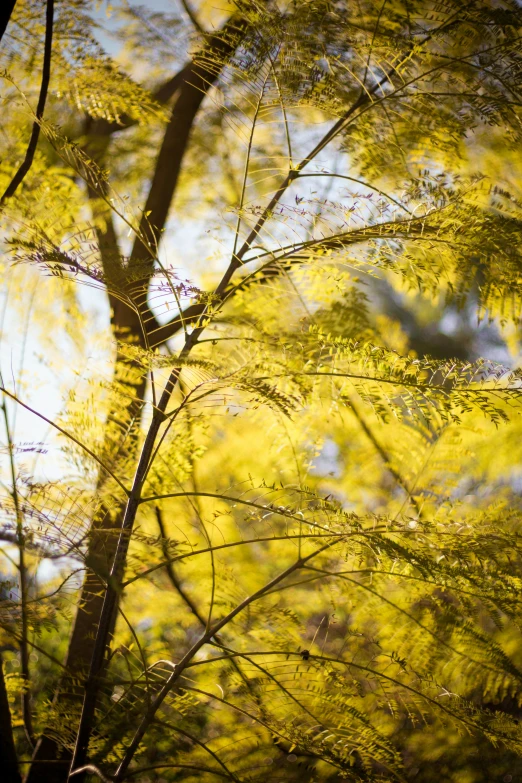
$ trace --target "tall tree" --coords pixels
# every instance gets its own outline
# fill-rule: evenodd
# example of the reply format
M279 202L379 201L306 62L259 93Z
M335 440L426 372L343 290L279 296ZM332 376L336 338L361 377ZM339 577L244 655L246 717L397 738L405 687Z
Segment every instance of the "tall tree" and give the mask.
M97 394L72 393L61 419L51 418L2 379L10 475L5 504L5 537L18 551L19 594L3 627L21 648L25 737L18 745L33 756L26 779L32 782L137 775L136 758L147 773L181 779L257 779L269 762L288 780L397 780L415 774L431 780L425 761L436 753L432 743L451 725L475 738L458 746L464 765L448 752L448 771L464 776L482 736L515 764L520 747L516 700L521 675L514 644L520 612L518 593L518 505L498 476L490 475L487 499L469 492L488 460L469 456L481 415L494 425L510 421L519 404L520 373L501 364L413 356L401 326L371 306L360 278L381 275L396 298L416 289L418 308L467 305L502 326L520 319L520 207L516 194L472 171L472 151L500 144L506 157L520 143L520 10L516 2L379 2L237 3L221 15L183 3L177 15L122 4L114 32L127 42L116 65L92 37L99 20L83 0L47 6L46 40L52 48L49 95L32 116L20 101L20 84L37 84L32 41L45 25L40 4L27 1L16 5L6 51L12 69L5 83L7 161L3 216L12 257L53 275L65 293L70 328L78 305L71 292L79 281L107 295L114 357L111 380L99 380ZM65 437L64 451L78 472L74 480L44 482L19 470L9 420L18 405ZM184 244L168 242L169 219L193 236L202 220L226 250L198 285L177 272ZM79 567L85 572L63 664L49 645L47 626L66 627L67 586ZM46 600L30 576L41 558L60 561L69 572ZM158 615L152 590L167 584L176 596L174 622ZM322 478L309 444L326 438L335 456L322 458L338 483ZM30 647L53 662L50 682L30 671ZM368 448L375 462L368 483L353 480ZM148 92L121 70L126 65L147 74ZM28 121L32 129L29 165L19 165ZM457 484L453 449L468 471L466 487ZM177 572L178 562L189 561L188 588ZM495 775L500 763L493 750L485 773ZM66 100L88 116L70 120ZM43 57L41 88L49 80L49 58ZM252 410L248 426L235 421L243 410ZM228 424L216 424L209 411L227 415ZM234 756L225 746L242 742L245 749ZM33 716L41 733L33 751ZM255 455L244 447L256 433ZM335 443L346 451L342 470ZM209 569L196 564L208 554Z

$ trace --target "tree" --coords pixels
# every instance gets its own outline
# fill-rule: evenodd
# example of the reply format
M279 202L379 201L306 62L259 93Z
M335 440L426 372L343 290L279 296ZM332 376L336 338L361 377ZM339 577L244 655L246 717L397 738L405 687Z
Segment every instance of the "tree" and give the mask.
M175 13L119 4L111 30L126 44L110 58L95 38L101 14L85 0L17 2L5 33L3 217L6 249L5 279L27 324L43 319L46 359L58 375L64 348L86 358L95 332L79 293L87 288L108 299L111 323L101 330L107 357L68 382L64 407L55 417L3 374L5 607L2 623L6 665L20 664L20 676L7 675L1 684L21 702L0 700L1 725L15 727L6 752L28 762L28 782L99 779L255 780L270 774L281 780L488 780L520 770L519 503L511 472L517 460L521 376L516 364L520 299L522 223L512 160L520 140L520 10L516 2L359 2L238 2L221 12L184 3ZM503 334L504 363L427 355L420 338L411 352L403 312L438 321L455 308L474 314ZM19 409L45 422L60 444L60 458L16 441L13 419ZM177 270L202 223L221 248L204 269ZM402 323L379 310L377 293L402 311ZM51 480L23 454L35 454L59 474ZM479 169L493 151L497 153L494 178ZM41 563L57 563L42 590ZM35 68L34 40L43 40L40 66ZM40 281L33 300L27 296L29 280ZM169 219L176 223L177 242L169 238Z

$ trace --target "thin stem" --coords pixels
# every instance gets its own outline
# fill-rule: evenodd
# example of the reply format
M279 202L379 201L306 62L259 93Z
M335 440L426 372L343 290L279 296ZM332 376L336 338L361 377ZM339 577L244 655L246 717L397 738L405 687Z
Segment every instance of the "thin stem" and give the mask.
M465 659L492 672L496 671L493 667L484 662L478 660L457 649L440 637L407 611L386 597L367 585L346 575L309 566L307 570L338 578L348 582L359 588L372 594L391 607L408 618L440 644ZM507 663L510 673L519 680L522 680L522 674L512 662L506 657L505 663ZM473 640L476 641L476 636Z
M199 520L200 525L208 545L210 557L211 574L212 578L211 583L211 592L207 620L204 624L205 631L210 628L215 599L216 585L215 553L212 544L211 538L204 521L199 500L200 496L197 482L196 471L196 464L192 454L189 457L191 465L191 481L194 494L191 503ZM189 414L188 424L191 437L193 437L193 421Z
M117 477L104 463L97 455L70 433L42 414L23 402L15 395L10 392L4 387L0 385L0 391L18 404L44 421L64 435L75 443L98 463L103 470L113 478L124 492L127 496L130 492Z
M42 78L39 97L31 135L24 160L0 199L0 205L3 205L8 198L12 197L31 167L39 138L41 123L43 117L47 96L50 78L54 13L54 0L47 0L46 11L46 21L44 51L44 55L42 73Z
M235 233L232 257L235 258L239 236L239 232L241 224L241 211L243 208L248 176L251 152L253 143L253 139L257 120L262 103L268 77L268 73L265 77L257 103L254 114L250 131L244 168L241 193L238 210L238 215Z
M160 507L155 505L155 513L162 540L161 543L163 555L165 559L165 569L168 577L172 585L203 627L206 627L206 622L196 605L184 589L174 571L173 566L173 560L169 558L168 548L166 543L167 539L167 535L162 513Z
M363 186L377 193L387 200L394 204L411 216L413 214L410 210L394 198L384 191L371 184L366 182L363 180L346 175L336 173L324 172L310 172L306 173L299 173L298 180L307 177L326 177L330 179L334 178L343 179Z
M157 769L185 769L203 772L226 778L231 776L217 770L202 766L179 763L170 763L166 764L157 764L132 770L125 775L124 779L149 771Z
M333 663L341 665L347 668L352 668L369 673L371 675L404 689L425 701L436 710L440 710L471 730L481 729L481 726L446 707L439 701L429 696L421 690L383 672L365 665L330 656L310 654L309 660L313 661ZM283 657L302 657L295 650L261 651L248 652L248 657L276 655ZM228 653L227 658L235 656L244 657L244 653ZM185 690L198 691L195 687L184 686ZM212 694L204 693L214 699L221 700ZM497 732L497 736L502 736L509 740L502 732Z
M290 171L293 167L292 148L289 126L285 104L283 98L281 89L276 70L274 61L269 52L268 55L275 84L277 89L279 101L285 129L285 133L288 153L288 165Z
M27 568L25 560L25 539L22 512L20 506L17 486L14 456L14 446L10 429L7 408L4 398L1 405L4 421L8 448L12 487L11 496L15 507L16 523L16 534L19 557L18 567L20 591L21 625L20 660L23 683L22 702L22 715L26 736L32 748L35 744L35 738L32 720L32 697L30 686L29 654L28 643L28 616L27 612L28 590Z
M422 511L418 501L413 494L413 489L410 490L407 483L403 478L399 472L395 469L387 452L379 441L352 399L350 399L350 405L355 417L359 423L362 429L380 456L385 466L397 483L404 491L414 507L420 518ZM405 507L403 503L401 510Z
M185 12L189 18L191 22L198 32L202 35L206 35L206 31L204 29L201 25L197 17L190 4L189 0L181 0L181 3Z
M250 721L254 722L268 730L271 734L293 745L300 746L296 741L295 733L292 737L287 736L279 729L274 725L254 715L246 710L224 698L221 698L212 693L192 686L185 685L184 690L191 692L202 694L206 697L219 702L236 711ZM314 753L308 749L308 753L313 757L326 762L339 770L344 768L330 758L326 760L323 754ZM244 657L241 653L237 653L236 657ZM232 658L235 656L232 655L227 658Z
M165 727L191 740L194 744L198 745L206 751L223 769L231 779L239 783L239 778L234 774L211 748L194 735L166 721L157 720L154 723Z
M172 560L168 560L168 550L166 546L166 530L160 508L156 506L155 511L158 524L162 538L162 548L164 556L166 559L165 567L170 581L175 590L176 590L200 623L204 630L208 630L211 618L214 596L214 591L215 573L213 561L214 557L214 548L210 547L212 560L213 572L213 589L208 618L205 620L198 607L186 592L182 586L174 571L173 567ZM252 693L251 685L248 679L244 674L237 662L233 659L232 664L245 684L248 690ZM198 505L192 504L194 506L206 535L206 529L202 521L200 510ZM221 637L216 635L215 640L217 644L221 645Z
M282 541L288 541L303 538L303 534L300 532L294 535L259 537L222 544L218 544L211 547L207 547L203 549L195 550L185 554L177 555L149 568L130 578L125 581L122 586L124 588L139 580L150 576L150 574L163 568L170 562L177 562L191 557L234 547L267 542ZM322 535L308 535L307 538L313 540L336 537L340 539L348 537L346 533L333 533L329 532Z

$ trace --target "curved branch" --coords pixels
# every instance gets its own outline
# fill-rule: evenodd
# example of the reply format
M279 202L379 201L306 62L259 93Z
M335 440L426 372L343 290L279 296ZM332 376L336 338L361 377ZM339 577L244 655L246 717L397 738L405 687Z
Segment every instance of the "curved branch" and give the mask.
M24 160L0 199L0 205L3 205L8 198L12 197L31 167L36 149L40 133L40 123L43 117L47 97L50 75L54 14L54 0L47 0L46 11L46 23L45 34L44 55L40 93L31 135Z
M4 34L15 6L17 0L6 0L5 5L3 9L0 13L0 42Z

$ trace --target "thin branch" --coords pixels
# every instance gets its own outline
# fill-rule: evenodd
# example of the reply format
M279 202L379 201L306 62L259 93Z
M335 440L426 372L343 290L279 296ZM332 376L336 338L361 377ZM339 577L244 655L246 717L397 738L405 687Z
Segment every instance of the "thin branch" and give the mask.
M324 172L313 172L303 173L305 172L299 174L298 179L302 179L306 177L323 177L343 179L363 186L377 193L387 200L399 207L402 210L410 215L414 214L410 210L394 198L384 191L383 191L375 186L360 179L336 173Z
M245 160L242 186L238 210L238 215L234 238L233 257L235 257L239 236L239 232L241 224L241 211L243 208L248 176L253 140L257 121L261 107L269 74L266 74L258 99L254 114L250 131Z
M234 774L211 748L205 743L194 735L164 720L156 720L154 723L165 727L191 740L195 744L199 746L212 756L228 775L230 779L236 781L236 783L240 783L238 777Z
M221 771L206 767L196 765L171 763L167 764L158 764L136 769L126 773L123 780L141 773L157 769L185 769L209 773L220 777L229 778L230 776Z
M210 623L215 589L214 588L215 579L214 556L214 548L212 547L204 525L198 505L193 504L204 530L209 546L212 562L213 587L209 613L206 621L197 606L183 588L173 569L173 560L169 556L168 549L166 545L166 531L161 510L157 505L155 511L162 540L162 549L165 560L165 568L170 581L173 586L198 620L204 630L208 630ZM254 693L250 682L236 661L232 659L232 664L254 699L258 696ZM221 637L216 635L215 640L217 644L221 644ZM197 742L196 738L192 738Z
M165 561L165 567L167 575L172 585L203 627L206 627L206 622L196 605L185 591L174 571L173 566L173 560L169 558L166 530L161 510L156 504L155 509L155 513L162 540L161 541L162 550Z
M28 639L28 643L33 649L42 654L50 661L65 671L69 671L69 667L61 662L43 648L38 645L32 641ZM0 622L0 627L7 633L20 643L22 640L20 636L13 631L7 624Z
M279 728L256 716L250 712L224 698L221 698L210 692L188 685L184 685L183 689L187 691L201 694L210 699L221 703L232 709L249 720L263 727L278 738L291 744L299 746L299 742L296 741L295 735L291 737L285 736ZM332 766L340 770L344 768L330 758L326 760L322 754L315 753L308 751L312 757L314 757L321 761L325 761ZM245 657L240 653L236 653L236 657ZM231 654L227 659L235 657Z
M393 477L395 481L402 489L406 493L407 497L411 502L420 518L422 511L417 498L412 494L413 490L410 490L407 483L393 465L390 456L379 441L352 399L350 399L350 406L354 415L362 429L383 461L386 468Z
M189 0L181 0L181 3L186 14L189 18L191 22L198 32L202 35L206 35L206 31L204 29L201 25L195 13L192 8Z
M391 607L408 618L440 644L456 654L475 664L492 672L497 671L493 667L482 661L478 660L459 650L443 639L407 611L369 586L355 579L351 578L347 575L316 568L312 566L308 566L306 570L308 570L330 576L336 577L372 594ZM505 662L511 675L522 681L522 674L507 656Z
M114 779L112 776L108 776L103 773L97 766L90 764L77 769L70 773L70 777L76 776L81 774L83 775L86 773L94 775L100 779L104 783L112 783Z
M11 17L13 11L17 0L4 0L5 3L4 6L0 12L0 41L1 41Z
M450 709L446 707L439 701L429 696L422 691L383 672L365 665L322 654L318 655L309 653L309 661L315 661L339 664L347 668L352 668L366 672L373 676L391 683L421 698L434 708L443 712L470 729L474 730L481 727ZM258 656L278 655L285 658L302 656L294 650L262 651L247 652L249 657ZM244 657L243 653L238 652L229 654L225 657L229 658L234 655ZM497 735L510 741L510 737L498 731ZM183 686L187 690L198 692L198 689L188 686ZM219 697L205 692L209 697L222 701Z
M122 585L124 588L141 579L148 577L150 574L163 568L170 562L177 562L192 557L235 547L268 542L298 540L305 537L312 540L336 537L340 539L347 538L347 533L329 533L322 535L311 535L305 536L301 532L294 535L259 537L221 544L217 544L212 547L208 547L187 553L174 556L139 573L136 576L128 578ZM359 531L358 535L363 535Z
M26 736L32 749L35 744L35 737L32 719L32 696L30 686L29 655L28 644L28 620L27 607L28 597L27 568L25 560L25 540L22 511L21 511L17 486L14 456L14 445L10 427L6 403L4 398L1 406L3 415L6 434L12 485L11 495L14 503L16 519L16 535L19 558L18 568L20 588L21 628L20 658L21 666L21 673L24 684L21 700L22 704L22 715Z
M103 470L113 478L124 492L128 495L129 491L111 470L88 447L83 444L71 434L51 420L28 405L20 400L17 396L8 391L5 387L0 386L0 391L27 410L35 415L50 425L75 443L98 463Z
M0 207L8 198L12 197L19 186L30 169L33 161L40 133L40 123L43 118L50 78L50 73L52 50L52 45L54 14L54 0L47 0L46 11L46 19L44 53L40 93L31 135L24 160L8 186L0 200Z

